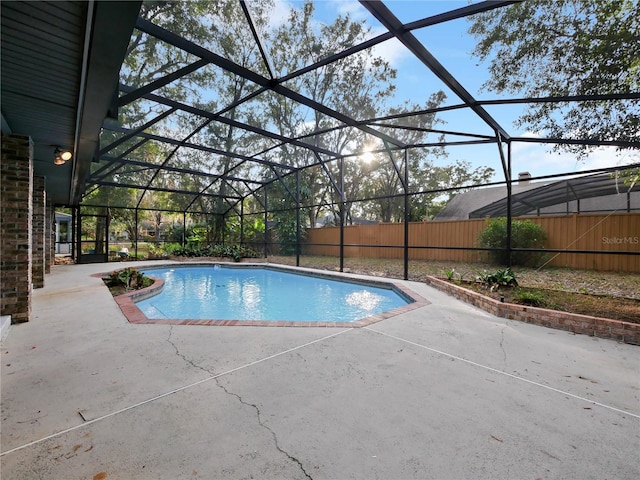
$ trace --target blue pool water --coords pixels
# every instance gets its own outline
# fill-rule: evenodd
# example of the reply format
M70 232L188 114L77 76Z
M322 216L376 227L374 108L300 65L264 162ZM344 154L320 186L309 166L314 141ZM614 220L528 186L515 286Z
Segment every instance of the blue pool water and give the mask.
M182 267L144 270L145 275L163 279L165 283L161 293L136 304L150 319L208 319L231 320L272 320L322 322L352 322L368 316L406 305L408 301L394 290L368 285L338 281L325 278L289 273L271 269L242 267L235 268L215 266Z

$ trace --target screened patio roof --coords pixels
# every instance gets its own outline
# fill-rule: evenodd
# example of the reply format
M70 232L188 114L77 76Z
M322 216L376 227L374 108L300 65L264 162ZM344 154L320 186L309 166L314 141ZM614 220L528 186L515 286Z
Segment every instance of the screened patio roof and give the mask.
M46 152L37 154L57 204L75 205L98 189L105 195L87 202L106 202L111 206L140 207L148 192L171 192L176 210L196 211L199 199L223 199L229 210L264 186L302 170L314 168L322 172L326 182L341 188L336 162L361 157L363 145L384 156L397 168L407 150L443 147L448 149L473 147L491 149L503 181L511 175L509 160L500 148L518 143L566 143L639 148L640 142L624 140L596 141L584 138L534 138L513 127L514 112L529 104L544 102L580 102L613 99L640 100L640 93L546 98L479 97L477 78L461 77L453 53L446 51L446 32L467 32L469 17L485 11L507 7L517 1L443 2L411 2L412 8L400 8L400 2L341 2L340 7L349 7L352 17L366 23L370 30L357 44L339 47L307 64L299 64L292 72L275 59L273 37L265 33L269 24L287 21L277 17L277 8L259 23L253 2L230 0L243 15L236 27L253 60L249 67L236 52L223 50L220 43L202 43L189 27L174 30L170 21L160 16L151 20L139 16L132 26L132 2L97 2L93 18L75 2L56 2L57 8L75 9L75 74L55 78L56 84L69 90L69 116L63 131L54 135L75 146L75 157L63 179L51 165ZM425 86L409 99L398 94L394 109L360 112L343 109L338 102L316 100L304 83L323 69L364 51L393 63L400 56L409 69L398 68L398 82L403 85L415 80ZM4 20L16 9L27 18L52 5L26 2L11 10L3 1L3 83L3 130L36 132L55 122L50 116L22 126L15 115L34 106L34 99L53 86L53 78L20 94L23 104L8 102L31 72L25 66L8 87L8 38L29 22ZM150 42L179 59L170 71L149 77L145 83L128 84L123 81L133 67L123 67L116 96L106 83L121 66L124 38ZM315 119L320 128L283 132L272 124L264 124L253 114L267 104L294 107L305 120ZM210 91L200 91L195 95L173 95L177 91L189 91L202 76L238 81L245 85L241 95L230 100ZM338 135L361 138L357 146L345 141L339 149L328 140ZM107 118L128 109L141 113L133 120ZM223 144L211 132L215 130L231 132L230 142ZM423 130L419 143L403 140L411 130ZM420 120L434 115L444 123L420 127ZM430 106L430 95L440 89L447 98ZM84 123L89 111L101 117L101 125ZM15 40L16 52L31 40L24 34ZM41 48L46 56L52 52L56 43L43 42ZM45 146L60 144L62 140L47 138L37 142ZM90 66L101 55L112 61L107 65ZM35 26L37 37L45 37L45 22ZM327 21L333 21L340 12L336 3ZM101 39L97 33L113 26L110 36ZM56 105L46 107L50 115L55 114ZM283 161L283 157L300 159L297 163ZM488 74L478 66L479 79ZM214 13L205 23L221 18ZM101 76L90 74L103 67ZM98 15L106 7L110 15Z
M559 181L536 188L529 189L523 192L512 194L511 199L511 212L513 216L521 216L546 207L583 199L613 195L640 191L640 185L636 183L629 185L625 184L623 179L617 178L611 174L594 174ZM499 217L507 215L508 206L506 197L469 213L469 218ZM602 210L606 210L606 205L602 205Z

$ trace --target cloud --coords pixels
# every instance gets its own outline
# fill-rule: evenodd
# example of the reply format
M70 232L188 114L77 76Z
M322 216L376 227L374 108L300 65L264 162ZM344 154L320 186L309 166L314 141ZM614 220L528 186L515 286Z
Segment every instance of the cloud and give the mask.
M528 171L534 176L573 172L577 173L589 170L625 165L640 162L640 152L628 150L620 151L613 147L598 147L583 159L579 159L576 155L565 151L552 151L552 145L529 143L520 143L514 142L512 149L512 169L515 175L520 171ZM539 134L528 132L521 136L531 138L540 138Z
M374 55L385 59L392 67L397 69L407 59L413 57L403 44L395 38L392 38L372 48Z
M358 2L354 0L328 0L327 3L331 5L331 9L342 15L349 15L353 19L358 21L368 19L369 17L368 11Z
M289 17L290 11L294 8L292 4L285 0L274 0L274 7L269 16L269 26L272 28L276 28L286 23Z

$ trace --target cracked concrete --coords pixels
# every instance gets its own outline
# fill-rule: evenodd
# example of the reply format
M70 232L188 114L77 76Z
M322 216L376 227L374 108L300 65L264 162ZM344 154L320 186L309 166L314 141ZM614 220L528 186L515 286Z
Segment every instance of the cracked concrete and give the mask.
M504 332L507 327L506 326L501 329L500 334L500 349L502 350L504 357L504 365L505 369L507 365L507 356L506 351L504 347L504 340L505 342Z
M303 474L310 480L312 480L312 478L307 472L299 459L293 456L282 448L279 444L277 435L273 430L262 422L260 408L256 404L245 402L240 395L230 391L216 379L216 384L227 394L236 397L241 404L254 408L256 412L256 417L260 426L267 430L272 436L276 449L287 457L291 461L298 465Z
M361 478L493 478L639 478L640 422L639 347L498 319L419 283L405 282L432 304L361 329L170 326L128 324L100 280L88 276L105 268L99 265L55 266L45 288L34 292L34 319L27 324L16 325L2 345L1 459L2 479L46 478L51 479L124 478L128 479Z
M176 355L182 359L186 363L192 367L200 370L212 376L216 374L215 373L195 363L191 360L187 358L184 354L182 354L177 346L171 339L173 333L174 325L169 325L169 333L167 341L175 350Z
M307 479L314 480L307 472L302 464L298 459L282 449L279 444L277 434L273 430L262 422L260 409L257 404L245 402L241 396L227 389L224 385L220 383L220 378L214 378L216 385L224 391L228 395L235 397L242 404L254 409L256 413L256 418L260 426L268 431L271 435L273 439L275 448L293 462L298 465L300 469ZM171 339L173 332L174 325L169 325L169 335L166 341L171 344L175 350L176 354L189 365L195 368L203 371L214 377L215 373L195 363L180 352L179 348Z

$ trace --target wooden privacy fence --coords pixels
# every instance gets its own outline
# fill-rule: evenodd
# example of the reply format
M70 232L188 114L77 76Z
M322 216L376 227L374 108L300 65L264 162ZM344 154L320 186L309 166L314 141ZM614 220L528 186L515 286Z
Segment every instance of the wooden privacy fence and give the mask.
M550 266L566 267L605 271L640 272L640 213L623 213L619 214L578 214L555 216L517 218L513 220L530 220L541 225L548 237L546 248L552 250L598 251L600 253L548 253ZM477 240L479 232L485 227L485 219L417 222L410 223L408 231L409 245L409 258L419 260L442 260L456 262L477 262L486 258L486 252L466 249L479 247ZM387 258L403 259L404 233L404 224L400 223L346 226L344 230L344 257ZM304 253L311 255L339 256L340 230L339 226L308 229ZM633 252L630 254L609 254L605 252Z

